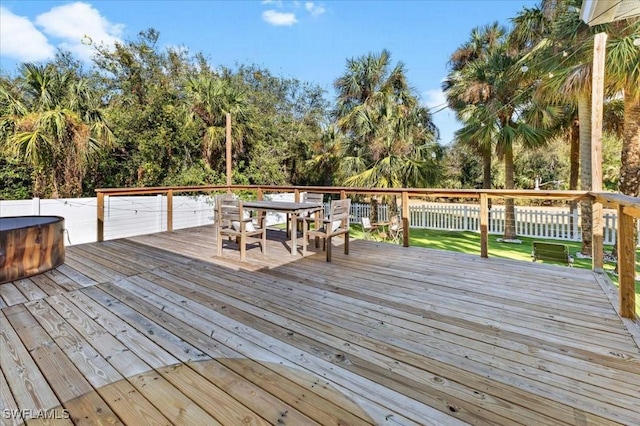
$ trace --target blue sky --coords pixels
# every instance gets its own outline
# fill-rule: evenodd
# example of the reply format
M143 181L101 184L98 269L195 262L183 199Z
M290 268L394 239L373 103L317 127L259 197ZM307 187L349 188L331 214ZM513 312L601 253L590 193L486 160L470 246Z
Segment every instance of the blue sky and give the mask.
M62 1L28 0L1 0L0 5L0 67L6 72L15 73L17 64L24 61L43 61L51 58L57 48L73 51L78 57L88 60L90 53L81 40L85 35L108 44L118 41L134 39L140 31L150 28L160 31L160 46L184 46L192 53L203 52L212 65L256 64L268 69L274 74L317 84L327 91L327 97L333 101L333 81L344 72L347 59L386 49L391 52L393 62L402 61L406 67L409 82L425 105L437 110L445 102L439 86L446 75L448 57L458 46L466 41L473 28L497 21L505 25L524 7L533 7L537 1L515 0L312 1L189 1ZM433 116L441 132L441 143L448 144L458 126L451 112L445 108Z

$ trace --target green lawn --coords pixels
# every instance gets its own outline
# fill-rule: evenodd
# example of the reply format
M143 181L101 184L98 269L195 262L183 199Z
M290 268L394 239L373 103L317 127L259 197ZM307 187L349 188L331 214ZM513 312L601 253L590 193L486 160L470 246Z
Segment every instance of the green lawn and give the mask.
M471 232L447 231L411 228L410 246L424 247L480 255L480 234ZM489 235L489 256L494 257L521 260L531 262L532 242L537 241L555 242L568 245L570 253L574 255L574 267L589 269L592 267L591 259L578 259L575 255L581 248L581 243L558 240L544 240L522 237L518 237L523 244L505 243L498 242L499 235ZM635 285L636 295L636 310L640 315L640 282L636 281ZM352 225L352 234L354 238L364 238L359 225ZM604 269L609 272L613 272L615 264L605 263ZM636 276L640 275L640 262L636 261ZM610 278L617 286L617 277L609 273ZM636 250L636 259L640 259L640 250ZM610 252L613 247L605 245L605 250Z

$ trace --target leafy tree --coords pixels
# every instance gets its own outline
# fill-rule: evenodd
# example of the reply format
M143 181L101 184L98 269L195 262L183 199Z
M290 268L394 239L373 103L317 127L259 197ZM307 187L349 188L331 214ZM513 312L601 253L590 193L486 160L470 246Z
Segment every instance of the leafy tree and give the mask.
M312 155L311 147L322 135L322 123L327 121L327 103L323 96L325 92L317 86L291 79L274 76L269 71L254 66L241 66L236 70L223 68L221 77L231 79L245 94L248 107L245 113L242 149L234 153L234 163L240 165L239 172L245 174L249 182L265 184L308 184L309 180L306 160Z
M0 200L17 199L25 199L33 197L33 183L31 178L32 172L31 168L18 160L0 157L0 182L3 182L0 186Z
M320 139L313 144L312 149L314 153L311 158L307 161L310 178L311 183L326 186L331 186L338 181L343 181L339 175L339 164L342 157L342 153L345 148L345 143L344 134L333 124L326 128Z
M199 169L203 172L191 173L192 177L198 176L203 180L192 183L206 184L209 173L199 154L200 148L197 135L197 125L191 120L185 97L187 77L193 73L195 68L186 50L173 48L162 50L158 47L159 33L152 29L140 33L137 40L117 44L112 52L97 46L97 54L94 60L98 71L95 78L101 82L103 93L109 104L108 117L118 138L118 145L114 150L104 153L103 159L94 172L94 180L109 186L158 186L177 181L185 170Z
M457 140L450 146L446 148L443 160L444 174L442 183L442 187L456 189L472 189L483 188L483 164L474 148Z

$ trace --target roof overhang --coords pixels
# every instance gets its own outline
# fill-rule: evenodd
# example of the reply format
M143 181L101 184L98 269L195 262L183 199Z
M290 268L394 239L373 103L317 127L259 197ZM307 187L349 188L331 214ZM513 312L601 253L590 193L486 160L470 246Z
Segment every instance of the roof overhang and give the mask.
M629 18L640 16L640 0L583 0L580 14L580 18L590 26L592 26Z

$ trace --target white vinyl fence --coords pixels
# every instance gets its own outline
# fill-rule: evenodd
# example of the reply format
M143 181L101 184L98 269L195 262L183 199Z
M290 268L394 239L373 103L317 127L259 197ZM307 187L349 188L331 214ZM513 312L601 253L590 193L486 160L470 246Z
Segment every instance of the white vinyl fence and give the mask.
M67 244L72 245L97 241L97 198L91 198L61 199L40 199L13 201L0 200L0 217L34 215L52 215L64 217L67 234ZM158 232L166 231L166 196L158 195L145 196L105 197L105 239L113 239ZM207 196L174 196L173 228L178 229L205 225L213 223L213 214L212 203Z
M572 212L568 210L527 207L515 207L515 216L516 234L519 236L546 239L581 241L580 217L577 209ZM480 228L479 224L480 206L439 203L427 203L409 206L409 226L413 228L479 232ZM505 211L503 206L493 206L489 215L489 234L504 234L505 220ZM604 244L611 245L615 244L616 236L617 216L616 212L605 212L603 216L604 220ZM372 207L368 204L352 204L352 220L359 222L361 217L370 215ZM387 205L378 205L378 217L380 221L389 221L389 210ZM640 223L638 225L640 235Z
M71 245L97 241L96 197L88 198L60 199L0 200L0 217L32 215L52 215L65 217L65 227L67 231L67 244ZM166 195L105 197L105 240L166 231ZM525 207L516 207L516 235L528 237L576 241L581 241L580 223L578 211ZM479 206L438 203L427 203L410 206L409 225L413 228L479 232ZM173 228L178 229L213 224L213 202L210 196L174 196ZM492 206L489 220L489 233L500 234L504 232L504 206ZM604 244L615 244L617 216L614 212L606 212L604 216ZM361 217L370 216L371 208L370 204L352 204L352 223L359 223ZM381 203L378 207L379 221L389 221L389 207ZM284 222L284 215L271 212L267 219L269 225ZM274 198L293 201L293 194L273 194Z

